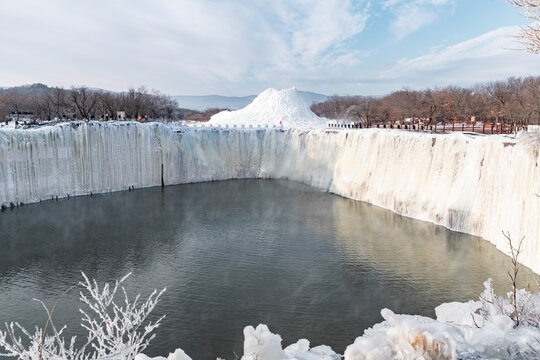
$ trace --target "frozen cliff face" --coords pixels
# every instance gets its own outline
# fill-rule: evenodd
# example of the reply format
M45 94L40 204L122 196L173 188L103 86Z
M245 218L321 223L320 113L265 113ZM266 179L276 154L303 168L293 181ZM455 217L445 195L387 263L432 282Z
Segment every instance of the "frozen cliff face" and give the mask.
M27 203L55 197L62 197L120 190L126 189L130 186L152 186L160 184L161 153L157 126L138 126L133 123L100 124L96 123L72 123L33 129L0 131L0 203L5 204L22 202Z
M488 239L507 254L509 246L500 231L509 231L515 241L525 236L520 261L540 274L540 176L539 163L540 135L522 134L516 139L504 136L488 136L457 134L433 134L384 129L369 129L348 131L251 129L236 130L220 129L195 129L165 124L109 123L94 123L90 122L21 130L12 129L0 130L0 204L6 206L52 198L146 187L203 181L245 178L286 178L298 181L351 198L368 202L410 217L431 222Z
M242 109L234 111L223 111L211 117L209 123L213 125L250 125L257 126L268 125L277 126L281 125L286 128L320 127L325 125L326 121L313 113L295 88L280 90L270 88L260 94L248 105Z

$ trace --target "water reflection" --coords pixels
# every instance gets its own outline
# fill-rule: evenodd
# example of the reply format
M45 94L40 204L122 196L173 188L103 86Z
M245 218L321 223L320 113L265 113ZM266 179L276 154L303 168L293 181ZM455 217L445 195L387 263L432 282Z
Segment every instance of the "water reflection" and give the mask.
M46 317L32 298L39 298L50 304L68 287L80 280L80 270L101 281L119 278L129 272L134 272L128 283L129 292L147 295L155 288L167 287L167 291L154 316L168 314L148 352L153 355L164 354L180 346L195 359L231 357L242 352L242 328L249 324L265 323L283 336L285 344L306 336L314 345L326 343L339 352L366 328L380 321L379 309L387 306L399 312L433 315L433 308L441 302L470 299L483 288L481 284L490 275L499 285L505 283L507 259L485 241L399 216L378 208L325 193L297 183L282 181L240 180L149 189L40 203L0 214L0 304L0 322L18 320L26 325L43 324ZM80 333L76 290L62 300L54 318L57 324L67 323L72 333ZM528 280L532 274L524 269L522 279Z
M443 227L397 215L380 208L365 203L354 201L335 201L334 206L334 218L336 242L343 249L344 261L351 264L369 262L374 269L384 273L384 278L394 278L401 282L408 282L413 292L430 293L429 298L438 298L441 303L452 297L455 301L466 301L471 299L471 294L479 294L483 289L483 282L489 277L493 278L493 286L500 295L510 290L507 271L510 267L510 259L505 256L490 243L477 237L451 231ZM535 274L521 265L518 286L523 288L535 283ZM408 312L407 305L410 301L409 294L405 294L398 304L387 299L388 306L402 312ZM434 316L434 312L429 309L430 304L425 304L429 307L422 312Z

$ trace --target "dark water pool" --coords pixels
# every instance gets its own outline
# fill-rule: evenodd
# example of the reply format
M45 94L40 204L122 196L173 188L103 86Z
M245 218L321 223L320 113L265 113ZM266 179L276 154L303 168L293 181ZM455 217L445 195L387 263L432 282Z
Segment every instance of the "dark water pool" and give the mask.
M154 289L168 288L154 315L167 315L146 353L162 356L180 346L194 359L234 358L242 355L243 327L266 323L273 332L281 334L286 345L300 338L309 338L312 345L327 344L340 353L366 328L382 320L380 310L386 306L396 312L434 316L434 307L443 302L469 300L483 289L482 282L493 276L496 290L505 291L509 260L486 241L430 224L409 219L363 203L349 200L290 181L240 180L156 188L41 203L0 213L0 322L17 320L27 326L45 324L46 316L32 298L39 298L51 306L63 291L80 280L80 270L100 281L112 280L133 272L127 283L129 293L147 295ZM81 334L77 291L72 291L60 301L54 316L55 324L68 324L70 333ZM532 281L532 273L523 269L522 284Z

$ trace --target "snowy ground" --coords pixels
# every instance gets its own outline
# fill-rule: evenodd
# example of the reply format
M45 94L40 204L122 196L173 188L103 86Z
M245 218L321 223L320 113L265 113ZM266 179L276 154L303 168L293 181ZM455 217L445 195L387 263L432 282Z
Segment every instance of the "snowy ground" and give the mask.
M15 129L17 127L14 121L13 121L6 122L0 122L0 129Z

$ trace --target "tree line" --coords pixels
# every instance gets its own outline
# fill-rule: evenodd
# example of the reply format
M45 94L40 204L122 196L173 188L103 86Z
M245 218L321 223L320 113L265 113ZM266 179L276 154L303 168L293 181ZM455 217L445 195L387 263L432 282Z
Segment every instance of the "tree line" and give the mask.
M34 84L27 86L16 87L0 90L0 115L3 115L2 119L13 119L18 121L22 118L30 119L34 122L45 120L113 120L122 118L129 119L151 119L172 120L178 118L180 110L176 101L167 95L163 94L156 90L150 90L143 86L136 88L131 88L124 92L113 92L89 88L84 86L67 89L60 87L51 87L41 84Z
M331 96L326 101L311 105L312 111L318 115L333 119L370 123L402 121L408 118L421 119L427 124L444 122L451 123L478 121L486 122L509 122L519 125L526 125L540 122L540 77L531 77L517 78L513 77L506 80L478 84L469 88L453 86L421 90L403 89L381 97L367 96ZM174 99L156 90L150 90L144 87L131 88L124 92L113 92L85 87L73 87L69 89L58 87L51 87L41 84L0 89L0 121L10 119L19 120L23 118L36 123L42 120L104 120L131 119L208 121L210 116L224 109L209 109L203 112L180 108Z
M517 78L513 77L506 80L479 84L468 88L453 86L422 90L402 89L381 97L365 96L331 96L327 101L310 106L312 111L318 115L333 119L352 121L359 121L363 123L403 121L408 118L415 118L422 119L427 124L438 122L454 123L461 122L481 121L498 122L502 121L520 125L536 123L540 122L540 77L533 77Z

